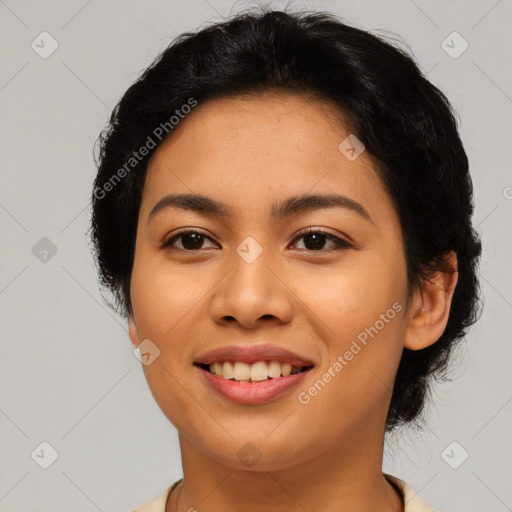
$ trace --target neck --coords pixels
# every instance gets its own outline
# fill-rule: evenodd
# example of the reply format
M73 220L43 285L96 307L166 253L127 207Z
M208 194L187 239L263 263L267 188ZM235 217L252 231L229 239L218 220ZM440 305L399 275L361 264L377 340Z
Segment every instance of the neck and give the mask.
M180 440L184 479L172 494L167 504L166 512L175 512L184 510L238 512L241 508L246 512L288 512L292 510L357 510L361 512L403 512L404 506L398 491L387 481L382 472L383 436L377 442L371 443L355 440L333 448L290 468L269 471L245 470L236 469L216 459L206 456L181 435Z

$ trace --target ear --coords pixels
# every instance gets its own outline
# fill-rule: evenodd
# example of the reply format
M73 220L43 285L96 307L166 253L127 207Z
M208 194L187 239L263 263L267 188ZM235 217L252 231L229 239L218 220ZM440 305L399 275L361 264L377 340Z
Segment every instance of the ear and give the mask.
M455 251L451 251L444 256L441 269L434 272L428 281L422 283L420 289L414 291L408 314L408 320L404 340L404 347L412 350L420 350L435 343L442 335L446 327L448 321L453 294L458 280L457 257Z
M137 347L140 343L140 342L134 317L133 313L130 313L128 321L128 331L130 339L135 347Z

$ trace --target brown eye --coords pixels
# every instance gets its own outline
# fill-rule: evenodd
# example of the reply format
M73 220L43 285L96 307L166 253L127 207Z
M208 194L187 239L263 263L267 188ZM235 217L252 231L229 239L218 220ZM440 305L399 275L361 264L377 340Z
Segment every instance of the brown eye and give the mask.
M174 235L162 244L162 248L171 248L181 250L193 251L204 248L203 245L206 240L211 240L207 236L200 232L193 230L188 230L186 231L182 231ZM181 240L181 247L175 247L174 244L176 240Z
M345 241L323 231L313 228L314 229L309 229L301 233L295 240L304 239L305 250L310 251L323 251L342 250L353 247L352 245ZM327 241L331 241L333 245L331 248L323 248Z

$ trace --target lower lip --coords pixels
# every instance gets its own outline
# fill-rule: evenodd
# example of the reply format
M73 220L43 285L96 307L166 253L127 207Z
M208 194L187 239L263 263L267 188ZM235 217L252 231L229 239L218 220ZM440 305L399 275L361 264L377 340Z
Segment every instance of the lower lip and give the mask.
M225 397L237 403L253 405L265 403L278 398L285 394L300 383L310 370L291 375L253 383L249 383L241 381L232 381L213 374L201 367L197 367L202 373L210 386Z

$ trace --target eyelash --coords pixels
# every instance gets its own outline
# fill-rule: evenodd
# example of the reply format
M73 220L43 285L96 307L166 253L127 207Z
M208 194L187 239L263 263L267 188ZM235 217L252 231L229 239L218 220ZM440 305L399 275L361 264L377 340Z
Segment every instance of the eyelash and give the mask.
M326 253L334 251L342 251L353 247L354 246L344 240L317 228L306 228L297 235L292 242L293 242L309 234L320 234L335 243L337 247L326 249L322 249L317 251L304 249L303 250L313 253ZM196 252L201 249L194 250L175 248L172 247L172 243L181 236L188 234L197 234L202 236L211 240L212 239L200 231L187 229L177 233L162 243L161 249L167 249L188 252Z

